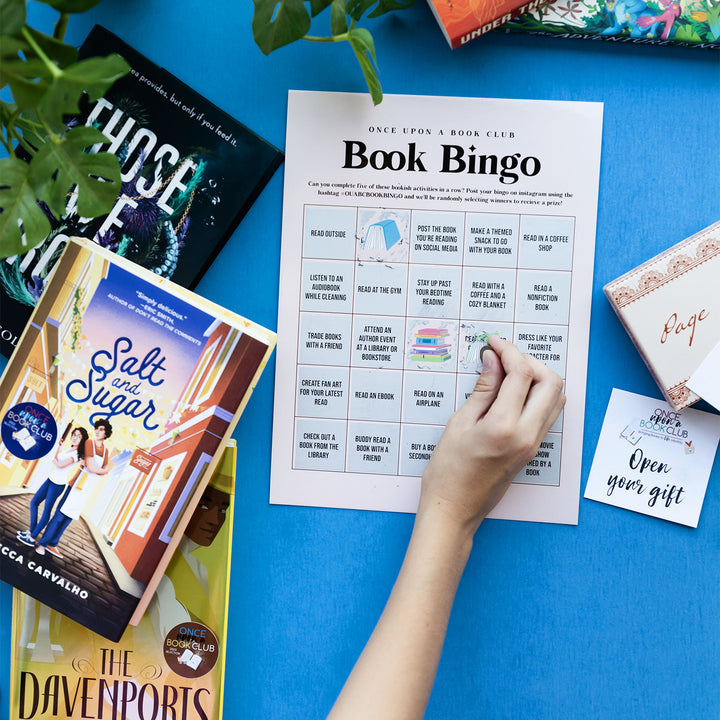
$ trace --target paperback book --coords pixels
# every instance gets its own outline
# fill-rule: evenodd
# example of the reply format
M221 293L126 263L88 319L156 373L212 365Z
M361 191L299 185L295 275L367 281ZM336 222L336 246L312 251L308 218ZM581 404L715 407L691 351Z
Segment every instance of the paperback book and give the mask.
M520 14L529 12L548 0L428 0L431 9L451 48L455 49L486 33L498 28Z
M224 682L236 451L234 440L226 449L139 626L128 628L117 644L109 641L15 589L13 599L10 716L27 720L43 718L79 719L84 718L185 718L189 720L222 720Z
M502 26L498 32L516 32L550 36L642 44L670 45L691 47L720 48L720 4L709 0L619 0L552 0L527 11Z
M716 287L720 273L720 221L672 247L605 286L604 292L667 400L675 410L680 410L698 401L700 397L688 385L688 381L720 340L720 296Z
M275 344L275 334L86 240L73 238L68 244L0 381L0 579L110 640L117 641L129 623L139 623Z
M53 229L44 242L23 255L0 261L0 352L9 358L69 236L81 236L183 286L193 289L284 158L281 152L240 122L231 117L166 70L158 66L101 26L95 26L78 52L81 58L119 53L131 66L130 73L116 82L103 98L88 107L71 123L91 125L100 129L107 138L107 145L92 148L117 154L121 167L122 189L110 214L90 220L77 216L75 195L69 194L66 215L60 219L50 218Z

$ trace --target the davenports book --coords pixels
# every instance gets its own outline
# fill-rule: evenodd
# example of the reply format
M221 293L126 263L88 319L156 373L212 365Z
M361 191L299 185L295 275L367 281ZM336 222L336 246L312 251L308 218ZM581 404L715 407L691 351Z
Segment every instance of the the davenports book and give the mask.
M711 0L693 0L681 2L674 0L552 0L526 12L503 25L497 32L516 32L558 37L658 45L669 45L691 47L720 48L720 4Z
M23 255L0 261L0 352L9 358L69 236L82 236L192 290L282 161L283 153L162 68L158 66L100 26L95 26L80 49L81 58L119 53L131 67L130 73L116 82L109 91L74 122L96 126L107 136L108 145L92 149L113 152L119 157L122 174L122 189L110 214L90 221L76 215L74 194L68 197L67 215L59 220L50 218L53 229L44 242Z
M698 401L700 397L688 387L687 382L720 340L720 295L717 288L720 275L720 221L675 245L605 286L604 292L667 400L678 411Z
M455 49L486 33L496 29L513 18L536 8L548 0L427 0L451 48Z
M79 719L84 718L185 718L189 720L222 720L225 657L236 449L233 441L225 450L148 609L139 626L128 628L117 644L106 642L103 638L15 589L13 603L10 716L27 720L45 718Z
M140 620L273 349L275 334L81 238L70 241L0 381L0 578L105 637L116 641L128 625Z

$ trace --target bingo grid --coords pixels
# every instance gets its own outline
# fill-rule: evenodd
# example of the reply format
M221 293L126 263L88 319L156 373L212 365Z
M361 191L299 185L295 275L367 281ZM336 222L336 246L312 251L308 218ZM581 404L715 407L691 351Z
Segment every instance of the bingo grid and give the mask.
M539 358L561 376L565 376L575 218L566 216L306 205L304 209L298 334L293 465L294 469L387 475L420 476L448 418L474 388L479 351L488 332L513 341L522 350ZM533 459L515 481L559 486L562 414Z

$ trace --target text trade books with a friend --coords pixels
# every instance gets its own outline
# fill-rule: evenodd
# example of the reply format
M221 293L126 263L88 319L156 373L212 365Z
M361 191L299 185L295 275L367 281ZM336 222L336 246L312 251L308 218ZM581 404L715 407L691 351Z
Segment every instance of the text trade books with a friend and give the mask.
M119 53L131 67L130 73L116 82L108 92L75 121L100 128L109 144L92 149L114 152L120 160L123 187L110 214L90 221L76 215L76 194L68 195L67 215L59 220L51 218L52 231L43 243L23 255L0 261L0 352L9 358L69 236L84 237L192 290L284 158L280 151L162 68L156 65L105 29L96 25L80 49L81 58Z
M189 720L222 720L223 680L226 649L229 584L236 449L233 441L225 450L144 617L137 627L129 627L116 645L15 589L13 599L10 711L12 718L34 719L45 718L129 718L185 718Z
M275 345L275 334L83 239L72 238L69 243L0 381L0 578L102 636L117 641L129 623L137 625L144 612Z
M482 35L498 28L512 19L537 7L548 0L427 0L447 41L453 49L465 44Z

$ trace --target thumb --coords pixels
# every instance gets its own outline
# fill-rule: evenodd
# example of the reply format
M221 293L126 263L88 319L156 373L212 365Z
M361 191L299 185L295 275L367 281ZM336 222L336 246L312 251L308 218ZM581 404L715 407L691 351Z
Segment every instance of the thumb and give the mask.
M499 358L489 346L485 346L481 352L482 368L472 393L463 407L478 420L486 413L497 397L499 389L505 374Z

